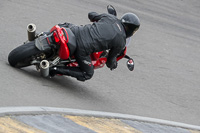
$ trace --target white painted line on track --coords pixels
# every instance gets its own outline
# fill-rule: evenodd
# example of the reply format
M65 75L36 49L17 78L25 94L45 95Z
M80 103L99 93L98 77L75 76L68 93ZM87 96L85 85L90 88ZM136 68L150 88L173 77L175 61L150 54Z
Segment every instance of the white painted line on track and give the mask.
M27 106L29 107L0 107L0 116L13 115L21 115L28 114L26 115L41 114L50 114L54 113L74 115L82 115L87 116L102 117L111 118L122 119L126 119L130 120L146 122L160 124L164 125L177 127L189 129L195 130L199 130L200 132L200 126L192 125L187 124L183 123L176 122L164 120L152 118L125 114L115 113L106 112L94 111L85 110L75 109L64 108L46 107L38 106L40 107L31 106Z

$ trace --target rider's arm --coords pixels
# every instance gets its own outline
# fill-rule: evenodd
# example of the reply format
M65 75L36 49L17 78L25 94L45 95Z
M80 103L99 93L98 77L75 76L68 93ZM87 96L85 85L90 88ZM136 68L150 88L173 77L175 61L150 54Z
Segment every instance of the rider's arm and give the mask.
M126 41L123 36L116 36L115 39L112 40L111 45L113 47L111 47L108 55L106 64L111 70L116 68L117 66L117 58L121 53L124 49L125 47Z
M125 56L127 51L127 47L125 47L117 57L117 61L121 59Z
M123 49L124 48L120 45L117 47L115 47L111 48L108 55L106 64L108 68L112 69L111 70L116 68L117 66L117 57Z

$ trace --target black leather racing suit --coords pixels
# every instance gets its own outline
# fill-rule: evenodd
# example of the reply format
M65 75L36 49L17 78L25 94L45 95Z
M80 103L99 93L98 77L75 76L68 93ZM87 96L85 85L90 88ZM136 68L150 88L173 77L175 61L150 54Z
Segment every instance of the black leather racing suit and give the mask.
M57 71L58 74L63 74L75 77L79 80L84 81L89 79L93 76L94 72L94 70L93 66L91 62L90 54L94 52L104 51L105 50L109 50L109 52L106 65L111 69L115 69L117 67L117 63L116 59L118 54L125 48L126 40L126 35L122 24L120 20L115 17L114 15L106 14L97 14L96 12L92 12L88 14L89 19L93 22L95 23L91 24L88 24L84 26L73 26L70 28L75 35L77 42L77 48L74 54L77 61L79 65L79 67L75 68L65 67L67 68L58 68Z

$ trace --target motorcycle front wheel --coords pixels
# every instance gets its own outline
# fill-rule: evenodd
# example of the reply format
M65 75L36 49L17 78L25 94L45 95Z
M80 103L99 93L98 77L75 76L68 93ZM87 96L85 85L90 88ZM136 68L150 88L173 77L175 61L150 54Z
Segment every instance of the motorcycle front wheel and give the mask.
M19 68L26 67L31 65L31 63L33 56L37 55L37 54L41 53L41 51L37 49L35 45L35 41L31 41L31 42L26 43L14 49L10 52L8 56L8 60L9 64L13 67Z

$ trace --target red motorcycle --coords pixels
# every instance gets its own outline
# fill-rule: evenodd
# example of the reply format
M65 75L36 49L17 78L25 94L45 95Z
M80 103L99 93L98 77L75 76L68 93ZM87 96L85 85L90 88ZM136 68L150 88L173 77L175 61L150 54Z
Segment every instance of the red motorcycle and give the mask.
M22 45L16 48L9 53L8 60L11 66L18 68L26 67L31 65L35 65L37 70L40 71L41 75L44 77L48 77L49 75L49 68L55 66L63 66L78 67L78 63L77 63L75 58L72 54L76 47L76 40L74 35L70 28L62 27L56 25L52 28L51 28L50 32L41 32L40 34L36 34L36 27L34 24L30 24L27 26L28 36L28 41L27 41ZM101 68L106 64L107 58L107 57L109 50L105 50L107 51L96 52L91 54L91 58L94 69ZM123 58L127 58L128 59L127 64L129 71L133 71L134 67L134 63L133 59L126 55L126 47L123 52L117 57L117 61L118 61ZM116 11L113 7L109 5L107 8L108 12L114 15L116 15Z

